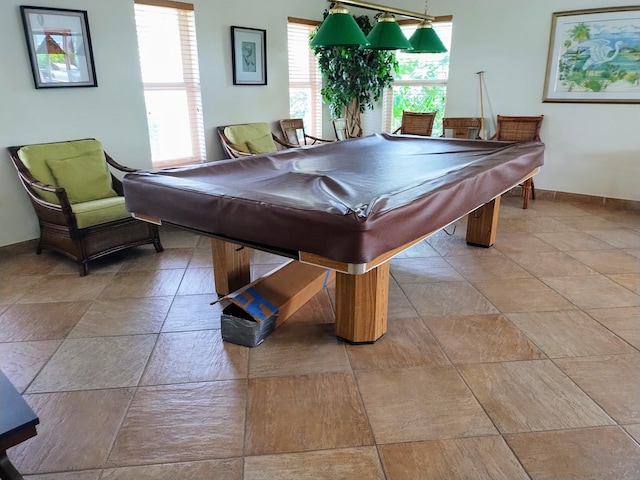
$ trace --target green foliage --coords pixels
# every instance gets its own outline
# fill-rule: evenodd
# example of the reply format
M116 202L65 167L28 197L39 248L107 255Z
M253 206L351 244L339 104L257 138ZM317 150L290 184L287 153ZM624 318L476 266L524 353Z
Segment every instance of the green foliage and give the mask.
M403 111L424 112L436 112L436 116L433 128L433 136L442 133L442 119L445 107L446 91L446 87L442 86L395 86L394 91L392 128L394 129L400 126Z
M374 102L379 100L385 87L392 87L393 73L397 69L397 64L394 52L377 50L363 49L356 47L311 47L318 60L319 67L326 81L325 87L321 90L323 101L330 104L331 114L334 118L342 116L343 110L355 100L360 113L374 108ZM354 17L356 21L364 33L368 34L373 27L368 16ZM325 10L325 18L328 13Z

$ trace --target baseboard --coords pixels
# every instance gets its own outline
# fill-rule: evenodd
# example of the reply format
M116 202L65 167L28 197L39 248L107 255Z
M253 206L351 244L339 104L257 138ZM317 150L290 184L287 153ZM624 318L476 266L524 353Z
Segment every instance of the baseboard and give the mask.
M621 199L563 192L547 190L535 188L536 199L568 202L581 203L603 206L611 209L622 210L640 211L640 201ZM512 188L507 194L517 196L522 196L522 190L520 186Z

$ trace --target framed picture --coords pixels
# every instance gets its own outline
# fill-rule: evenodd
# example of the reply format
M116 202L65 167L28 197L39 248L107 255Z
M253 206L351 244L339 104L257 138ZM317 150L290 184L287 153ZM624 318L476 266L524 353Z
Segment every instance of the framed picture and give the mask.
M87 15L86 11L26 6L20 6L33 76L36 88L85 87L93 87L97 86Z
M267 85L266 50L266 30L231 26L232 52L233 78L233 85Z
M543 102L616 103L640 103L640 6L569 11L553 13L547 66L543 98Z

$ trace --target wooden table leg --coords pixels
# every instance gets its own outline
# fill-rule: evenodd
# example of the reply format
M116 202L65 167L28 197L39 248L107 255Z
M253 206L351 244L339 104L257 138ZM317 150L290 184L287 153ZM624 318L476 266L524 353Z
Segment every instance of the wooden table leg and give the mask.
M490 247L495 241L497 229L500 201L500 195L496 198L467 215L468 217L466 240L467 244L477 246Z
M336 272L336 336L351 343L372 343L379 339L387 330L388 291L389 286L389 261L363 274L357 275Z
M242 246L221 240L215 239L211 240L213 263L213 269L216 292L222 295L226 295L250 283L250 249Z

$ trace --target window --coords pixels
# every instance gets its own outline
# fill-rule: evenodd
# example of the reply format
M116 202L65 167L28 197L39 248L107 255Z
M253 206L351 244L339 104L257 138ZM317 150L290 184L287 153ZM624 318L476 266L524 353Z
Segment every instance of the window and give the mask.
M311 135L322 138L322 100L321 95L322 79L317 60L309 46L309 37L316 27L318 22L289 18L288 23L288 52L289 74L289 90L290 118L303 118L306 131Z
M135 16L142 75L153 163L154 167L201 162L205 160L204 132L202 115L193 5L167 0L135 0Z
M394 79L393 88L385 91L383 102L383 130L389 132L394 131L401 123L402 111L437 111L433 129L433 136L439 136L442 132L442 117L444 113L449 66L449 55L451 40L452 22L434 22L433 27L449 52L442 54L414 54L397 51L396 56L399 66L399 70ZM406 36L410 37L415 30L415 25L402 25L402 29Z

